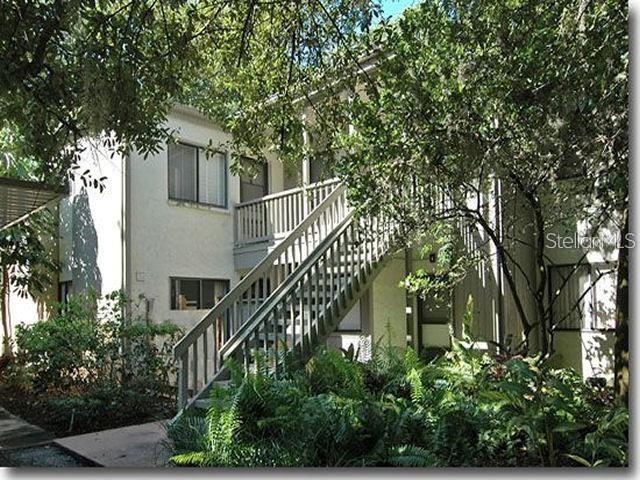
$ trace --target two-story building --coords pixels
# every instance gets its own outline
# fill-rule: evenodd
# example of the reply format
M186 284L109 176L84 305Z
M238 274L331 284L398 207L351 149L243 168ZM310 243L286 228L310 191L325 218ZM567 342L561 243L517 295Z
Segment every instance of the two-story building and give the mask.
M253 162L247 158L235 158L223 147L231 138L217 124L190 107L176 105L166 123L177 132L177 142L163 145L157 153L145 158L133 151L113 156L87 142L81 165L97 178L105 177L103 191L74 180L68 197L60 202L59 274L58 297L62 302L68 295L91 288L104 295L120 289L131 299L141 299L149 320L174 322L188 332L175 351L181 366L180 386L183 404L219 377L224 358L262 350L276 358L279 351L296 348L304 352L321 340L339 348L358 343L364 356L369 345L382 339L398 346L413 344L417 349L449 347L451 330L459 333L468 294L474 295L476 334L486 342L522 335L511 300L496 263L481 262L454 291L449 308L408 296L400 284L410 269L433 267L433 257L421 258L415 249L398 248L393 227L382 219L356 219L347 204L344 189L337 180L323 177L321 166L302 163L298 169L285 168L277 158L253 166L252 175L232 175L230 168L233 162ZM611 377L615 296L615 274L599 275L604 268L613 273L617 249L578 245L573 248L548 248L551 262L550 292L561 283L569 287L555 306L554 315L570 318L553 338L562 364L572 366L586 376ZM47 313L34 302L11 298L13 324L34 322ZM207 152L207 145L220 145L216 152ZM576 301L581 306L572 313Z

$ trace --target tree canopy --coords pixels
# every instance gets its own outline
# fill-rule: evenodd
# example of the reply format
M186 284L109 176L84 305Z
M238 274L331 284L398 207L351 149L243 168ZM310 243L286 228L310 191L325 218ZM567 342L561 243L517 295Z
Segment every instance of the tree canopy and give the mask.
M0 8L0 96L0 128L10 130L19 142L20 153L37 161L37 177L52 182L61 181L77 158L79 139L111 131L116 141L105 145L111 149L135 148L144 153L154 152L171 134L163 124L173 103L181 98L204 104L205 95L214 90L202 90L202 85L211 83L227 104L248 104L235 96L235 84L260 86L259 94L269 95L288 74L292 64L319 65L325 53L336 47L336 39L367 28L377 10L366 0L319 0L262 2L255 0L204 0L200 1L110 0L101 1L75 0L8 0ZM225 76L219 76L221 68L225 68Z
M628 182L627 90L628 44L626 3L615 0L591 1L557 0L542 3L528 0L445 1L425 0L402 15L397 21L384 22L359 37L346 38L318 69L297 63L284 92L222 76L217 83L233 84L235 102L226 124L239 144L257 151L271 146L284 158L308 156L323 158L348 186L351 199L358 207L381 212L398 220L414 237L430 232L438 221L456 221L482 232L500 258L503 274L516 302L524 332L540 331L545 343L551 306L546 303L548 259L545 252L545 234L551 229L574 223L578 217L589 221L595 231L627 210ZM488 193L512 200L514 211L507 225L496 224L494 206L486 201ZM521 276L536 301L536 313L528 315L518 297L515 277ZM516 261L516 249L524 246L535 259L535 268L529 273ZM443 190L450 202L446 209L436 208L430 186ZM225 96L211 95L203 108ZM304 127L310 142L303 145L301 131Z

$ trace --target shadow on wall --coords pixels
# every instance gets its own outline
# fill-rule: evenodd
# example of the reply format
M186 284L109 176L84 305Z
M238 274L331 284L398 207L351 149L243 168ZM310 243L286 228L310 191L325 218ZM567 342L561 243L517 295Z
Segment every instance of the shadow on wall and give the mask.
M613 334L608 335L603 332L595 332L588 341L583 340L584 355L588 368L585 377L604 378L609 384L613 384L614 354L614 344L615 340Z
M466 310L468 295L472 296L474 301L472 333L476 338L483 341L496 340L496 334L494 320L497 310L497 302L501 300L495 273L489 258L483 258L467 272L466 276L455 288L453 297L454 331L454 336L460 337L462 333L463 318ZM487 237L483 238L480 232L468 225L464 225L459 228L466 255L476 255L480 252L491 253Z
M597 298L597 304L595 307L595 330L582 339L584 356L585 361L588 366L588 376L605 378L609 384L613 382L614 355L614 349L615 337L613 330L615 327L615 293L609 302L605 302Z
M88 196L86 189L83 187L78 195L74 196L72 212L72 242L71 257L68 262L72 275L74 291L85 291L92 289L98 292L102 292L102 277L97 262L97 258L99 249L97 233L93 219Z

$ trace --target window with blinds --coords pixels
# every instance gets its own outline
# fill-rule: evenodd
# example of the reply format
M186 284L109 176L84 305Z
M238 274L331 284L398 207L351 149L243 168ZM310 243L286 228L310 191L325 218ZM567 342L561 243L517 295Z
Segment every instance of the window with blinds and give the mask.
M609 265L581 264L573 265L552 266L549 271L550 281L550 296L552 319L555 328L559 330L586 329L608 329L615 328L616 267Z
M173 143L168 145L168 169L169 199L191 202L226 208L227 204L227 163L225 154L221 152L209 153L198 147L181 143Z

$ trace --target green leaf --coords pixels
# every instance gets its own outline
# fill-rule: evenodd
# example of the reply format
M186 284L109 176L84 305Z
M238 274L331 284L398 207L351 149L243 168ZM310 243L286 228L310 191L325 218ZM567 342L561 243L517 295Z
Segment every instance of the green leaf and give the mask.
M588 467L592 467L592 464L583 458L577 455L571 454L564 454L564 456L568 458L573 460L583 466Z
M562 433L563 432L569 432L582 430L586 428L588 426L584 424L575 422L577 423L565 423L558 425L554 428L553 429L554 432Z

